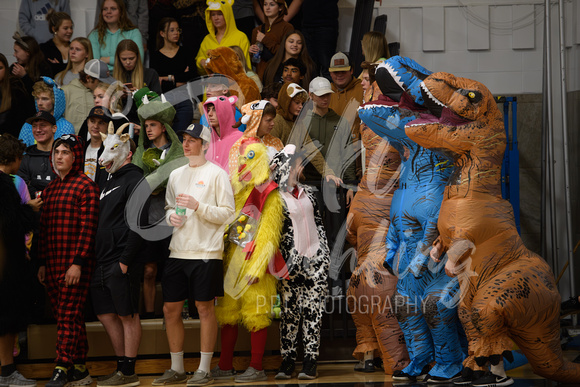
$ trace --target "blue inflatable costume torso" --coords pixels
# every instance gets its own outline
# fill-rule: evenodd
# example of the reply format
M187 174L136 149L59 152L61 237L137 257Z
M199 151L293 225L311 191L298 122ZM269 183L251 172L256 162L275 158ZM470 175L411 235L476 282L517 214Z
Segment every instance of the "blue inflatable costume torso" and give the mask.
M408 58L396 56L384 62L377 68L375 78L385 97L365 104L359 110L359 116L370 129L387 140L401 152L403 168L399 188L394 194L391 207L391 223L387 237L387 256L384 265L398 276L397 293L392 303L404 334L411 362L399 376L412 379L426 372L430 363L435 359L436 365L429 370L429 379L435 381L451 379L461 372L464 353L461 347L466 347L463 331L457 317L457 307L459 292L457 280L449 278L444 271L444 261L438 264L428 258L432 242L437 238L437 222L445 186L453 169L450 161L429 150L422 148L408 138L405 133L404 125L418 117L423 110L420 83L430 72Z

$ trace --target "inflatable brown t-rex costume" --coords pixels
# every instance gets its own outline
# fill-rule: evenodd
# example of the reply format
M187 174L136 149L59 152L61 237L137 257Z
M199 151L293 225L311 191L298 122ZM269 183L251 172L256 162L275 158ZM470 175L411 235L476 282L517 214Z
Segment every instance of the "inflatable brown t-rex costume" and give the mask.
M385 373L389 374L407 367L409 359L402 331L392 310L390 300L396 291L397 278L383 268L386 252L386 237L389 225L391 201L394 192L398 187L398 168L401 162L399 154L388 142L361 123L361 137L366 150L366 170L358 186L357 193L350 207L347 219L347 241L357 249L357 265L351 277L347 295L348 304L357 330L356 334L357 346L352 355L362 361L366 351L374 351L374 357L382 357ZM381 93L375 82L364 102L377 98Z
M526 248L517 232L510 203L502 199L500 185L502 157L506 146L506 138L501 114L489 90L479 82L454 76L447 73L434 73L424 80L423 90L430 100L439 105L439 109L429 106L432 112L439 110L441 116L415 120L406 126L406 135L422 146L443 153L452 158L457 168L446 188L438 222L439 238L435 246L447 253L447 274L460 276L462 298L459 309L459 314L469 339L469 356L464 362L464 366L476 370L490 361L497 365L503 352L511 349L511 339L519 346L538 375L561 382L580 382L580 365L563 360L560 344L559 327L560 298L551 269L543 259Z

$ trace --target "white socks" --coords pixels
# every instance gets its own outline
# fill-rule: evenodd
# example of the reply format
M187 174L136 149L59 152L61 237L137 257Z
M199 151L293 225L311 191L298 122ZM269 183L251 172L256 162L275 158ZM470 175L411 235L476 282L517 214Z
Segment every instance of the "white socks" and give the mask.
M496 365L490 365L490 370L492 374L500 376L505 377L507 376L505 371L503 359Z
M374 358L374 351L366 351L364 355L364 361L371 360L375 359Z
M213 354L213 352L200 352L201 356L199 367L198 369L208 373L210 372L211 362Z
M185 372L184 365L184 361L183 357L184 355L183 351L175 353L171 352L170 351L171 359L171 369L177 372L178 373L183 373Z

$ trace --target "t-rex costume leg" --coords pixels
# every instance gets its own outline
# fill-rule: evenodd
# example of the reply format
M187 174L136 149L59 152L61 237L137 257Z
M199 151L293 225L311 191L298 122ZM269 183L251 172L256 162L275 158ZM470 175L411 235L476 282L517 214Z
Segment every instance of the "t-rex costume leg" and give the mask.
M347 241L357 249L357 265L351 277L347 295L348 306L357 330L357 345L352 355L359 360L363 360L366 352L374 351L373 357L382 357L385 373L391 374L395 371L400 371L408 365L409 357L405 346L404 337L393 310L390 301L396 290L397 278L383 268L386 248L386 237L389 225L389 215L393 191L398 187L398 170L400 163L399 153L386 141L361 123L361 137L366 150L366 168L347 217ZM373 93L377 98L380 92L375 82ZM364 100L374 99L370 96Z

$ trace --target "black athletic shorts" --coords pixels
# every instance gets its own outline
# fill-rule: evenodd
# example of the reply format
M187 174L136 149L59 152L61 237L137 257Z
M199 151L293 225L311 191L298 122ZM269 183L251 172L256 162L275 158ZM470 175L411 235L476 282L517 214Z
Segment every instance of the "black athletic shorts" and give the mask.
M139 313L140 285L143 274L143 263L138 263L132 264L126 274L123 274L118 262L114 262L106 265L97 265L92 277L90 290L95 313L96 315L113 313L122 316L126 316Z
M178 302L188 299L198 301L209 301L224 295L223 286L223 261L218 259L205 260L168 258L166 262L161 282L162 286L164 302Z

